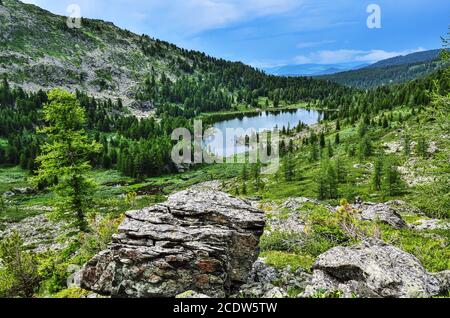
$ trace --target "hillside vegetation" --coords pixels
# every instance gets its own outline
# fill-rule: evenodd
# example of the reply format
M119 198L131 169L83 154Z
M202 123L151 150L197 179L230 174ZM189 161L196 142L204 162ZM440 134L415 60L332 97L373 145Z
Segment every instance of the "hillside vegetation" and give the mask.
M425 77L442 68L448 67L448 65L443 63L439 58L440 50L431 50L393 58L380 61L364 68L322 76L318 76L317 78L329 80L344 85L364 89L403 83L419 78Z
M25 4L17 0L4 0L0 8L0 24L2 43L0 50L0 74L7 74L12 84L19 84L27 91L47 90L56 87L63 87L73 92L77 89L95 97L102 98L121 99L125 105L144 110L152 110L156 105L175 104L182 106L183 110L172 110L172 112L185 111L189 114L230 108L244 102L258 108L258 97L269 97L277 107L280 100L288 100L292 103L300 101L317 100L332 93L345 93L345 88L338 92L337 85L329 82L302 78L280 78L269 76L240 62L230 62L208 56L203 53L181 49L172 44L118 28L111 23L98 20L82 19L82 28L76 29L67 28L66 17L58 16L32 5Z
M75 284L75 273L95 255L106 249L127 211L140 209L163 201L174 192L206 182L221 190L250 201L265 212L267 223L260 245L261 255L270 267L289 273L311 273L313 264L321 254L337 246L350 247L368 238L381 239L415 256L429 273L450 270L449 220L450 216L450 74L447 66L426 76L404 83L363 90L317 79L268 76L246 65L213 58L201 53L179 49L173 45L145 36L139 36L102 21L85 20L81 30L67 29L64 18L15 0L0 0L1 50L0 123L0 297L85 297L90 294ZM259 163L197 165L180 167L171 161L172 131L180 126L192 129L194 119L205 118L211 121L248 112L300 107L322 109L324 115L318 124L310 127L301 123L296 127L281 127L281 168L272 175L262 175L263 164ZM381 204L383 208L396 207L394 215L402 226L395 226L376 217L361 220L358 206ZM154 111L152 116L136 117L128 107ZM289 283L287 296L297 297L304 289ZM337 290L335 294L317 293L317 297L340 296ZM449 56L444 50L442 65L447 65ZM283 285L283 281L271 281L276 285Z

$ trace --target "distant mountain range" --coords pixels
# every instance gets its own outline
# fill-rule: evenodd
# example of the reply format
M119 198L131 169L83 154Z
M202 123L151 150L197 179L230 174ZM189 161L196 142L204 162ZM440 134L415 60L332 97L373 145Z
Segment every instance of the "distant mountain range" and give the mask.
M353 70L368 66L368 64L354 63L344 63L340 64L310 64L288 65L270 68L266 68L263 70L269 74L280 76L315 76L333 74L350 70Z
M348 86L363 88L371 88L384 85L401 83L431 74L431 73L444 66L439 58L440 49L418 52L402 56L393 57L370 65L361 65L357 63L335 64L313 64L291 65L265 69L266 73L282 76L312 76L333 81L334 82Z
M330 80L334 82L348 86L366 89L386 85L402 83L429 75L437 70L447 66L440 59L440 49L414 53L404 56L400 56L380 61L376 63L360 69L319 76L318 78Z
M440 49L432 50L418 52L402 56L399 56L383 60L368 66L365 68L378 68L389 67L408 64L425 63L435 61L439 59Z

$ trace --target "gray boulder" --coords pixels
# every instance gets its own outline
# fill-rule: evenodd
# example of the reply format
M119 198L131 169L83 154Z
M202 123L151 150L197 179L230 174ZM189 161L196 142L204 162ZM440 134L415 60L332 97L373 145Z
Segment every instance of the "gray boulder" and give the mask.
M210 298L209 296L195 292L195 291L190 290L176 296L175 298L180 299L205 299Z
M265 259L259 258L253 265L253 267L246 284L242 286L236 297L257 298L281 298L288 297L287 293L289 288L295 288L299 290L303 290L307 287L311 280L312 275L300 268L293 272L289 266L283 269L277 269L265 263Z
M278 287L274 287L268 291L264 294L262 298L268 299L287 298L288 296L288 294L282 288Z
M450 222L442 220L435 219L431 219L427 220L423 219L425 220L420 220L410 225L411 228L419 231L426 230L450 230Z
M299 214L295 213L294 213L285 219L276 218L272 218L268 220L268 226L269 224L271 230L274 231L279 231L286 232L295 233L299 234L304 233L306 225L305 221L300 219L300 218Z
M429 297L438 295L448 290L448 273L431 274L426 271L417 258L395 247L374 238L360 244L350 247L336 247L319 256L313 267L313 276L311 284L307 287L303 297L308 297L319 291L342 291L345 298L354 296L375 298L375 297L398 298Z
M388 204L382 203L377 204L367 203L362 204L358 204L351 206L356 210L360 211L360 216L362 220L369 221L379 221L388 224L397 229L406 228L407 224L400 215L395 208Z
M223 297L231 294L244 284L259 253L258 246L265 224L263 211L252 207L248 203L224 193L206 189L190 189L171 195L167 202L137 211L126 212L126 218L119 228L119 234L113 237L113 242L109 248L97 255L83 267L81 282L82 287L100 294L115 297L173 297L189 290L213 297Z

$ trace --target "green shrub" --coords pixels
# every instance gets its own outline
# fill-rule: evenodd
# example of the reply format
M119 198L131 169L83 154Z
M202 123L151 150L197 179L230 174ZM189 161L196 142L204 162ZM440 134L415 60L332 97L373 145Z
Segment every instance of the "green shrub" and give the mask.
M277 250L275 251L297 252L300 250L300 245L303 239L303 235L298 233L278 231L274 231L269 234L261 236L260 247L262 251L270 251Z
M445 270L450 270L450 250L449 231L432 231L420 232L408 229L400 230L396 230L386 225L380 224L382 239L391 244L396 246L404 251L412 254L417 257L424 267L431 272L437 272ZM441 235L440 237L435 234Z
M437 177L433 183L419 186L417 192L412 199L413 199L416 206L427 214L427 216L434 218L450 218L450 178L447 171L443 172L443 176Z
M54 298L81 298L86 296L90 293L89 292L80 288L76 287L72 287L70 288L69 288L62 290L54 295Z
M72 238L70 243L66 248L61 251L54 252L50 252L40 255L39 271L44 280L41 285L40 293L45 295L58 293L66 288L69 274L67 271L68 266L73 264L82 266L100 251L104 250L111 241L113 234L117 233L118 225L123 221L123 215L117 218L112 215L105 217L99 221L91 223L91 233L80 233L74 238Z
M337 298L342 298L344 297L344 293L342 291L338 290L330 291L324 290L320 290L309 297L311 298L326 298L330 299ZM356 294L352 294L352 298L357 298L357 296Z
M36 256L34 253L25 249L23 241L17 232L14 232L13 234L5 238L0 241L0 297L24 297L29 298L33 296L38 286L41 279L38 273L38 264Z

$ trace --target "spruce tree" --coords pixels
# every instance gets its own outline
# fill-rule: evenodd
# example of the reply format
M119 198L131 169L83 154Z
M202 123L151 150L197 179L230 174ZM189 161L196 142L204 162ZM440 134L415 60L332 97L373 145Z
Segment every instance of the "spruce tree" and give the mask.
M374 171L372 179L372 183L375 190L379 191L381 190L383 174L383 159L380 157L375 161L374 166Z
M403 141L404 145L404 155L408 157L411 155L411 138L409 134L405 134Z
M338 156L335 161L335 167L337 175L337 180L339 184L342 184L346 182L347 180L347 172L346 168L342 159Z
M291 153L283 158L283 169L284 177L286 182L289 182L293 180L294 172L294 166L292 157Z
M327 148L328 157L331 159L334 155L334 151L332 146L331 141L328 141Z
M416 149L417 155L422 156L420 157L426 158L428 155L428 144L424 136L422 134L418 139Z
M325 148L326 144L324 133L322 132L320 135L320 139L319 144L320 142L320 147L321 149Z
M399 172L396 164L392 161L387 161L384 168L384 188L387 194L391 196L393 196L398 195L402 193L404 189L404 185Z
M359 158L361 162L366 158L370 157L372 154L373 149L372 148L372 143L371 139L367 136L360 142L359 147Z
M335 167L327 161L322 161L321 165L317 180L318 184L318 200L333 199L338 199L338 176Z
M313 143L311 144L310 161L313 162L314 162L318 160L319 155L319 151L317 145L317 143Z

